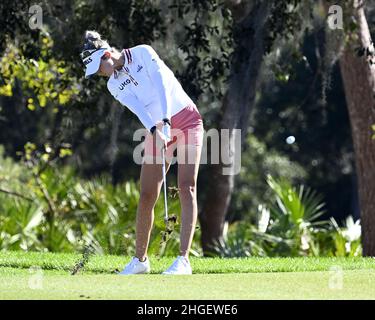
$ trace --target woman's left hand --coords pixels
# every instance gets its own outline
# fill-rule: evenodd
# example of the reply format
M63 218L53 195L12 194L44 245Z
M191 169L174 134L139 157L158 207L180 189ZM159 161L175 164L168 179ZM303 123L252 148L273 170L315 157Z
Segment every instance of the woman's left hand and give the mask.
M164 124L163 121L160 121L156 123L156 126L158 130L162 131L162 128Z
M155 136L156 141L156 145L158 148L162 148L164 145L165 151L167 148L167 142L168 142L163 132L163 128L164 124L162 121L156 124L156 129L154 134Z

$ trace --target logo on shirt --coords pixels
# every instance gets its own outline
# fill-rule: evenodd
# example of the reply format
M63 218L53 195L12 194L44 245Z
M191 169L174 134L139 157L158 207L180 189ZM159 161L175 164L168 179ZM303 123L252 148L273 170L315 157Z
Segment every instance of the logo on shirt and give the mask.
M128 79L125 80L125 81L120 84L119 89L120 90L124 90L124 89L127 85L131 83L132 82Z
M138 65L137 72L139 72L143 67L144 66Z

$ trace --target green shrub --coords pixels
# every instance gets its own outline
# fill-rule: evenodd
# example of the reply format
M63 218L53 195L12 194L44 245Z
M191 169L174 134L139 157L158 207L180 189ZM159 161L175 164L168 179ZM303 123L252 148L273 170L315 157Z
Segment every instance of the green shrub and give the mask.
M216 244L216 252L222 257L270 256L360 256L362 251L360 240L361 231L359 221L355 222L350 216L343 227L339 227L334 218L329 221L318 220L325 211L322 196L302 185L297 189L285 178L276 179L268 174L267 182L271 196L268 202L258 206L257 219L257 225L248 219L244 219L231 224L224 239Z
M88 181L79 178L71 167L61 167L46 159L43 153L38 154L35 146L28 144L24 158L25 162L17 163L3 156L3 149L0 148L0 189L8 192L0 192L0 250L26 250L60 252L70 252L81 250L88 245L92 246L97 253L134 255L135 251L135 222L137 208L139 200L139 186L137 182L127 181L116 185L112 184L110 178L105 176L96 177ZM179 237L178 225L167 245L165 251L160 253L161 232L165 229L163 220L164 204L161 194L155 208L155 224L150 241L149 254L175 255L178 253ZM180 210L179 198L170 198L168 202L169 212L177 215ZM197 236L193 246L193 251L196 255L200 254Z

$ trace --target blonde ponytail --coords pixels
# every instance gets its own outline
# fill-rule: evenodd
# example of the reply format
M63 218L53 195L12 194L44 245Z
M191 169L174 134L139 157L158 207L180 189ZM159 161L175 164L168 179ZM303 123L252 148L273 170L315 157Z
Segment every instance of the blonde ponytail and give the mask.
M93 30L89 30L85 32L83 50L86 50L97 49L105 47L110 48L110 47L107 41L101 38L101 35L97 32Z
M81 51L103 48L109 48L113 52L120 52L115 48L110 46L106 40L102 39L101 35L96 31L92 30L87 30L85 33L84 37L84 41L83 50Z

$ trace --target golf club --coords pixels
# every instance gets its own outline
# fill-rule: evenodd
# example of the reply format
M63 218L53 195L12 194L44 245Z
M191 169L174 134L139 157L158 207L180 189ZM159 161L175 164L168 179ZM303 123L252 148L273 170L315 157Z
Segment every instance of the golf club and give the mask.
M177 217L178 216L174 215L169 216L168 213L167 194L166 175L165 154L165 146L163 146L162 151L162 172L163 176L164 194L164 209L165 207L164 215L165 231L162 231L162 238L161 243L160 241L161 247L159 253L159 259L164 252L168 241L169 240L174 229L174 226L177 221Z
M162 149L162 171L163 177L164 195L164 205L165 209L164 214L164 221L166 225L167 228L168 224L168 213L167 196L167 192L166 179L166 175L165 156L165 146L163 146Z

